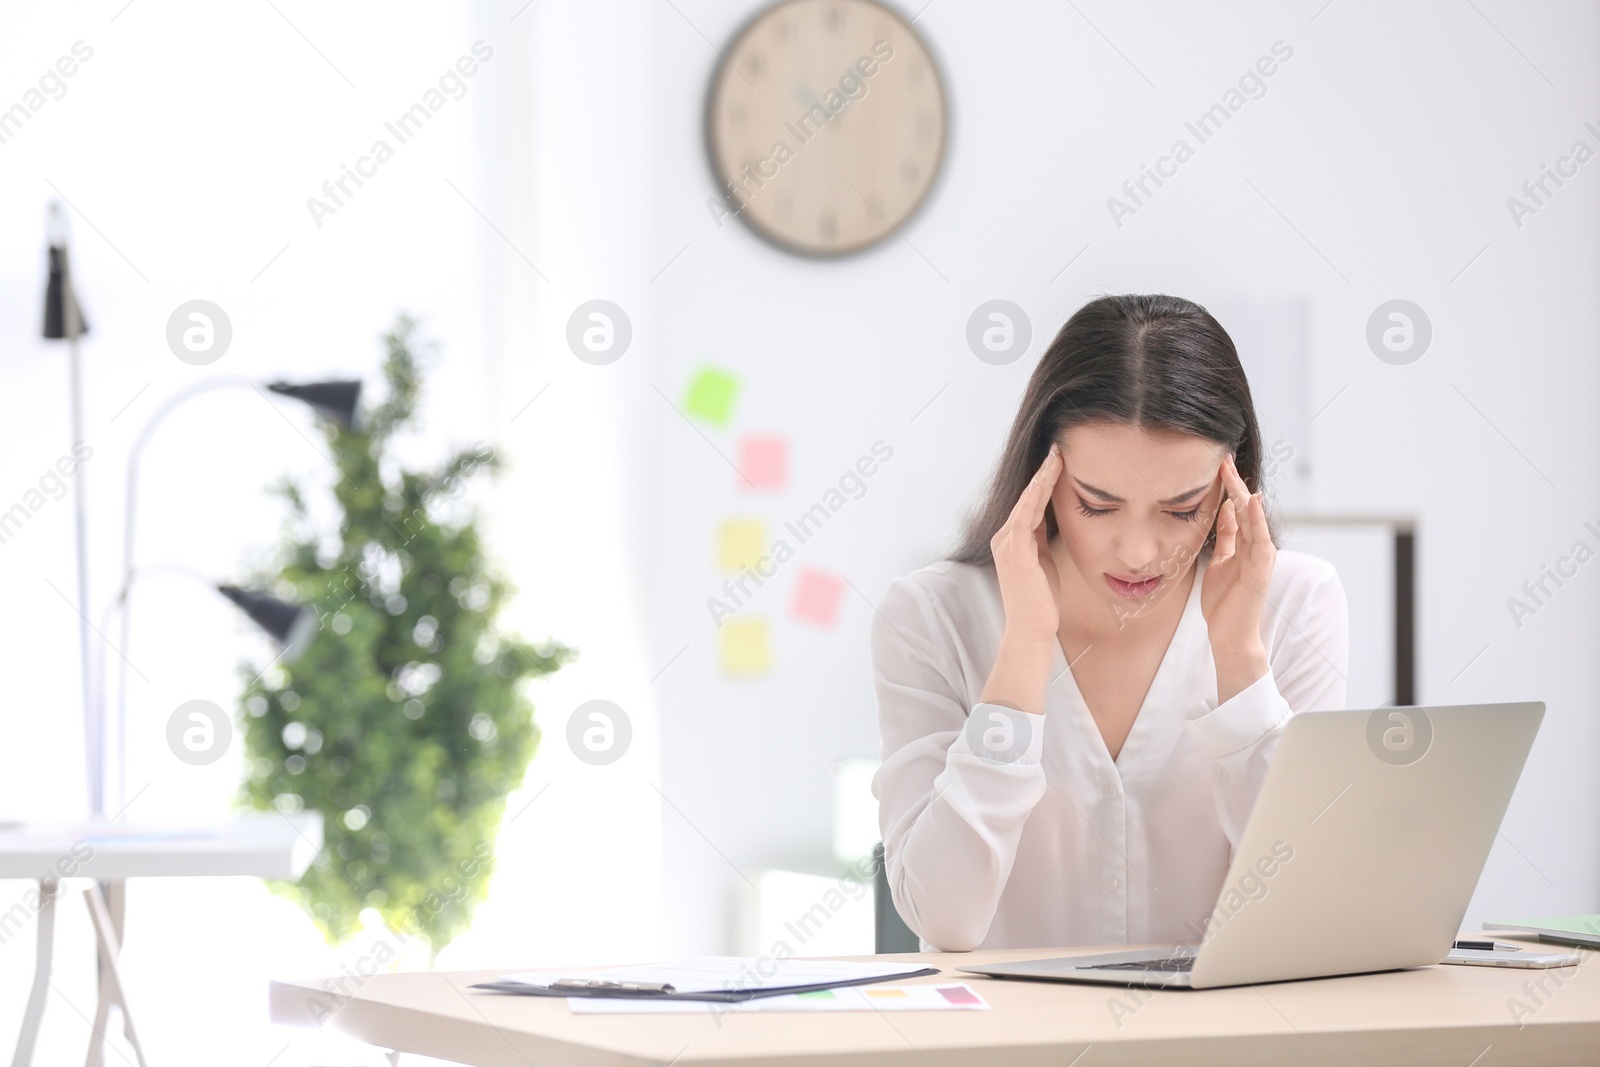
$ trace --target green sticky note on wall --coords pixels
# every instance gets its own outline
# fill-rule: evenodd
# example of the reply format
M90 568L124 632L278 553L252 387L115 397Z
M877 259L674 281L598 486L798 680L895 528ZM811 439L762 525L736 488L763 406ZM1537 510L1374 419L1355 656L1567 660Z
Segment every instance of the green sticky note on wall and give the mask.
M690 381L684 403L687 414L718 427L726 427L731 419L735 398L739 385L737 377L726 371L713 367L705 367L698 371Z

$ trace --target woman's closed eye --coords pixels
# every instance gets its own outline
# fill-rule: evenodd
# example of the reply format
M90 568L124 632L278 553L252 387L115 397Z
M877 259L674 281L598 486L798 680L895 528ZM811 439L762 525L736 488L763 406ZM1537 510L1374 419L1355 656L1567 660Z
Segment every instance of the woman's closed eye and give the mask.
M1086 517L1099 517L1109 514L1115 508L1095 508L1091 506L1080 496L1078 500L1078 511ZM1194 522L1199 516L1202 507L1198 506L1187 511L1170 511L1166 513L1172 517L1184 522Z

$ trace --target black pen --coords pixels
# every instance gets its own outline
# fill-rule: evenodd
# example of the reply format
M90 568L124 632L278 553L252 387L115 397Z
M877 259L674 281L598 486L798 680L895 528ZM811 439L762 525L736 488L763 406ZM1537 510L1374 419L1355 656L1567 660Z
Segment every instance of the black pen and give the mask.
M1520 946L1497 942L1490 940L1455 940L1451 948L1460 949L1491 951L1520 951Z
M650 994L663 995L675 993L675 987L670 983L660 983L617 981L597 979L563 978L550 983L548 988L554 991L589 992L597 991L614 992L625 994Z

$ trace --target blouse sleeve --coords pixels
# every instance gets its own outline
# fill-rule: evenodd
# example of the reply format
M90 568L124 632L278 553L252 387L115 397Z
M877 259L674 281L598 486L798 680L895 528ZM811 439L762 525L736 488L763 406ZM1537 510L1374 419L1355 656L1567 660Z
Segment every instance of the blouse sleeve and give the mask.
M1332 565L1323 560L1320 571L1298 604L1266 604L1263 625L1269 636L1269 669L1262 677L1225 702L1204 701L1185 721L1190 736L1213 758L1213 796L1224 831L1234 849L1238 845L1289 717L1297 711L1343 709L1346 697L1349 652L1348 609L1344 590Z
M886 873L894 903L907 925L929 944L943 951L969 951L986 936L1011 871L1025 820L1048 788L1041 763L1046 717L983 702L969 708L963 695L953 634L941 625L926 594L910 580L898 579L890 587L872 624L871 643L882 743L882 764L873 782L885 848Z

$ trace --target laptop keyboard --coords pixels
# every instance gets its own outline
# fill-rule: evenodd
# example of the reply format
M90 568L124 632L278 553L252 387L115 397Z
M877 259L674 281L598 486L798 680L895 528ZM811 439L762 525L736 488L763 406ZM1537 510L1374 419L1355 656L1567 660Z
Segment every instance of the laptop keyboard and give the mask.
M1193 970L1194 956L1180 956L1161 959L1091 965L1084 969L1098 969L1144 971L1187 972Z

